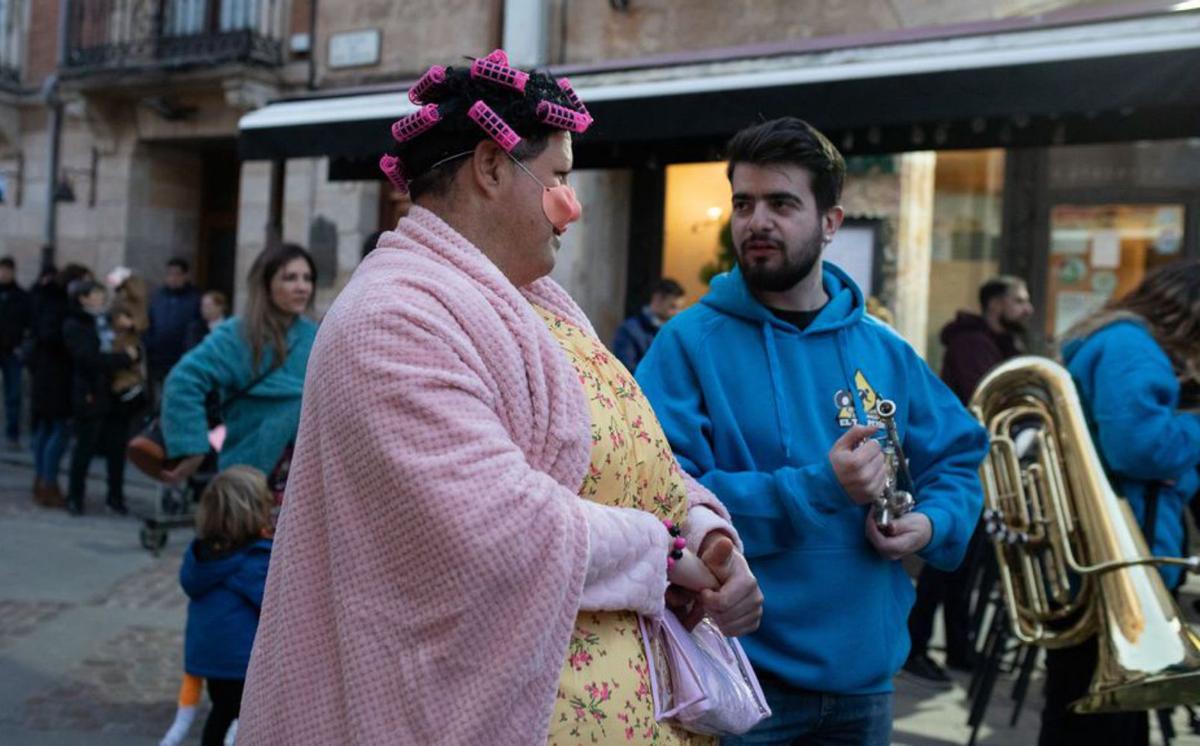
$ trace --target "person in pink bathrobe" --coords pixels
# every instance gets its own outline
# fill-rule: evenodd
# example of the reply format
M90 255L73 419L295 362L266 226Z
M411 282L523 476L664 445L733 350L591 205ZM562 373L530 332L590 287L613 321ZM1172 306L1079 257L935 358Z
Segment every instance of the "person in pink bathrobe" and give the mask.
M678 613L688 624L707 614L728 636L754 631L762 614L762 597L727 512L715 497L679 469L652 412L630 374L603 349L583 312L550 277L563 234L582 211L569 184L573 139L593 120L566 80L514 69L499 50L462 68L433 68L409 94L418 109L392 126L396 146L380 162L392 184L410 193L414 207L364 260L322 321L309 362L300 425L241 711L238 744L546 744L578 620ZM627 459L623 494L583 495L617 457ZM650 721L643 732L663 743L692 742L676 728ZM606 732L614 743L634 734L615 712ZM612 628L614 645L639 634L636 623ZM602 434L592 424L602 410L612 426Z

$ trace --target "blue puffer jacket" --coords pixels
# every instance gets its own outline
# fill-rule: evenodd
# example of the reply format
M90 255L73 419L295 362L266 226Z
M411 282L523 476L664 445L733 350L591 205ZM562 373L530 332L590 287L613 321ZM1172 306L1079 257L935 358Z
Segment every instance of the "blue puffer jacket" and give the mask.
M263 539L230 553L213 554L200 542L194 540L186 552L180 573L180 583L189 599L185 641L185 669L187 673L207 678L245 679L258 622L266 580L272 541Z

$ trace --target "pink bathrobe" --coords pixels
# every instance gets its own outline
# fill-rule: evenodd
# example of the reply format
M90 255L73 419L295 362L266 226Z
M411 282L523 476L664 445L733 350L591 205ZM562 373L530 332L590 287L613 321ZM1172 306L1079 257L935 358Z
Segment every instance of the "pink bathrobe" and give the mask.
M324 319L309 362L298 441L272 557L263 608L243 699L238 744L287 746L349 744L544 744L558 680L577 613L582 609L632 609L648 615L662 613L669 535L655 517L640 511L598 505L578 497L591 449L589 413L576 373L529 301L592 328L562 288L546 277L518 292L484 255L430 211L415 207L365 260ZM694 545L712 528L734 534L724 509L711 494L689 479L689 538Z

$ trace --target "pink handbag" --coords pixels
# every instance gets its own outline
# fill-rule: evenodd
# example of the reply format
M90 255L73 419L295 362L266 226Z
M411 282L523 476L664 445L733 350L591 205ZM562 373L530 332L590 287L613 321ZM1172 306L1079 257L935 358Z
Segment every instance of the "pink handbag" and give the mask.
M638 617L649 668L656 720L673 718L686 730L705 735L740 735L772 715L758 680L739 642L735 638L727 637L706 617L689 633L674 614L668 610L662 617ZM664 658L670 682L664 682L655 662ZM655 656L656 646L662 656Z

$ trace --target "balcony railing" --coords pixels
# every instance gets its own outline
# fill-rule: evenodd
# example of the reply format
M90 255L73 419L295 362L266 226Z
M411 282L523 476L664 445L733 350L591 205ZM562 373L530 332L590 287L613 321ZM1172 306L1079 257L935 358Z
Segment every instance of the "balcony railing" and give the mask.
M277 65L282 63L283 0L70 0L66 68L74 72L212 65L230 62Z
M0 88L15 87L20 83L20 69L23 22L22 18L23 0L0 0Z

